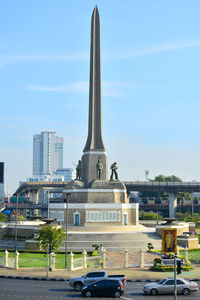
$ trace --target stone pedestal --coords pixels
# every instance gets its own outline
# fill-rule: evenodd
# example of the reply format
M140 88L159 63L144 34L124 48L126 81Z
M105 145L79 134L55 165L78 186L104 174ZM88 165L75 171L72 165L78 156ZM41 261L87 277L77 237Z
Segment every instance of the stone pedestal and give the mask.
M63 192L63 199L66 199L66 202L71 203L129 203L126 191L126 188L124 184L119 181L110 181L98 180L94 180L88 185L84 185L82 182L78 181L73 181L69 183L66 187Z
M108 180L108 162L107 153L104 151L86 151L88 152L84 152L82 156L82 178L83 180L86 184L94 180L95 179L97 179L97 174L96 165L99 158L100 158L103 165L102 173L101 176L101 180Z
M191 236L187 235L183 234L185 235L181 235L177 237L177 244L180 246L188 249L197 248L199 247L199 242L198 238L194 237L196 236Z
M63 198L65 203L50 203L50 217L55 218L61 223L66 224L66 219L69 226L74 226L96 225L105 226L112 225L116 226L137 225L138 223L138 215L139 203L129 203L129 200L127 196L125 185L119 181L94 180L90 184L86 185L79 181L71 181L66 187L63 193Z
M170 224L164 224L166 223L162 224L156 225L156 232L162 239L162 229L165 228L174 228L172 229L176 228L177 230L177 236L179 236L183 234L183 232L188 232L189 230L189 224L185 222L179 222L175 221Z

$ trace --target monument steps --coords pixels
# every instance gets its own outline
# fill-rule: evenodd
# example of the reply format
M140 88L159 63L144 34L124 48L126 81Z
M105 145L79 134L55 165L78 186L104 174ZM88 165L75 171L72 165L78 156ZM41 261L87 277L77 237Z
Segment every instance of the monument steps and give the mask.
M136 252L140 250L147 251L147 243L152 243L155 249L161 249L161 238L154 232L148 231L150 232L144 231L146 232L112 233L113 232L107 233L84 233L78 234L70 233L68 236L68 245L67 247L68 251L82 251L84 250L89 251L93 251L95 248L91 246L94 244L102 245L107 251L123 251L127 248L129 251Z

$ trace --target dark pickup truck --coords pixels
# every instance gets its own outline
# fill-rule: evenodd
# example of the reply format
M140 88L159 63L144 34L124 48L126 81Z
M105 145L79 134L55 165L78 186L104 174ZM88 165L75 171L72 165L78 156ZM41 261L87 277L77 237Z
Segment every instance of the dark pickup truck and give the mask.
M94 272L90 272L85 275L81 276L83 277L71 278L69 281L69 286L73 288L77 291L81 291L81 290L83 286L87 286L97 281L108 278L116 279L121 280L124 286L126 285L126 280L125 275L110 275L108 276L106 271L92 271Z

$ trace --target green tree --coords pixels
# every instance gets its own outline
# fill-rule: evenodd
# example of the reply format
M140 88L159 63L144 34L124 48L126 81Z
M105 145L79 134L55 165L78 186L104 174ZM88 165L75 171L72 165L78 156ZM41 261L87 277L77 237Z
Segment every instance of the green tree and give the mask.
M178 177L174 175L166 176L161 174L157 176L156 176L154 180L151 181L169 182L182 182L182 180Z
M192 222L196 223L196 224L200 222L200 214L198 213L194 213L193 216L189 213L187 212L188 213L183 213L177 212L176 215L177 220L182 221L188 222Z
M182 180L178 177L174 175L166 176L162 174L159 175L155 177L156 178L149 180L152 182L156 181L157 182L182 182ZM168 193L164 192L144 192L139 194L141 195L139 196L144 197L168 197ZM190 200L192 197L190 193L179 192L181 193L177 193L177 199L180 200L184 198Z
M157 176L156 176L154 180L151 181L167 182L166 181L166 176L165 176L161 174Z
M162 216L156 213L152 212L140 211L139 215L139 219L142 220L159 220L163 219Z
M40 242L41 248L46 251L49 244L49 246L51 251L55 251L60 247L62 243L65 239L65 234L62 228L55 228L51 226L44 226L39 232L38 239Z
M0 212L0 222L6 222L8 218L8 216Z

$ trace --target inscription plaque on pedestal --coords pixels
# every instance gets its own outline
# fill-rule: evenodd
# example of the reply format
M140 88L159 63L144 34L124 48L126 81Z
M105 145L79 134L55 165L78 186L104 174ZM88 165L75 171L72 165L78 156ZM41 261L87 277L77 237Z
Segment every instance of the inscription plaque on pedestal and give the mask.
M98 223L101 222L120 222L121 220L121 212L119 211L86 211L86 222Z

